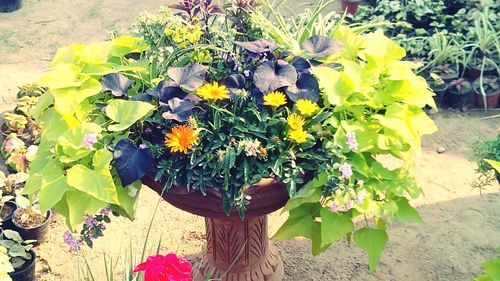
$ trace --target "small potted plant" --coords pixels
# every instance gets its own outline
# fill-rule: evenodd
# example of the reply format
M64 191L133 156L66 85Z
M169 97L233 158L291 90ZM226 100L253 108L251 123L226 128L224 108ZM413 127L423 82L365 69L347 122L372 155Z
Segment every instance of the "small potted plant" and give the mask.
M431 73L430 76L431 79L428 82L431 88L434 92L435 94L434 99L438 107L441 107L442 105L443 100L448 88L448 86L440 76L434 73Z
M481 108L494 108L498 106L500 95L500 81L498 77L490 76L485 77L476 79L472 84L473 89L475 94L475 98L477 106Z
M459 78L450 82L448 85L448 89L447 93L450 95L451 105L454 108L462 110L467 106L470 100L472 91L472 85L467 79L463 78Z
M19 135L23 135L28 124L28 120L26 116L20 114L16 114L11 112L5 112L4 117L5 123L1 125L1 130L4 135L7 135L11 133L16 133Z
M352 15L356 14L356 12L360 4L361 0L341 0L341 9L344 11L348 10L347 11L348 13Z
M0 2L0 12L4 13L11 12L15 11L21 8L22 4L22 0L3 0L1 1Z
M450 66L449 64L442 64L432 68L430 72L438 75L447 83L458 78L458 71Z
M483 76L497 76L497 69L495 64L492 60L488 59L484 59L484 68L482 67L483 63L483 58L475 57L469 61L469 62L467 66L466 73L466 77L472 81L473 81L480 77L481 75L481 71L483 71Z
M6 248L8 255L10 259L10 263L15 270L9 274L12 280L19 281L31 281L35 280L36 254L33 249L32 241L26 240L23 239L18 232L9 229L5 229L0 237L0 245Z
M52 212L50 209L45 214L41 214L39 206L36 202L32 202L27 198L20 194L23 192L21 191L16 194L16 203L18 207L14 212L12 219L13 224L16 229L24 239L29 240L35 240L34 244L38 245L44 241L46 234L48 230L48 226L51 218Z
M17 208L17 204L11 200L15 198L14 197L10 195L4 195L2 191L0 189L0 211L1 227L5 229L12 229L13 227L12 220L13 214Z
M28 83L20 86L19 85L19 90L17 94L17 98L19 99L25 96L34 97L39 97L45 93L46 89L39 85L35 83Z

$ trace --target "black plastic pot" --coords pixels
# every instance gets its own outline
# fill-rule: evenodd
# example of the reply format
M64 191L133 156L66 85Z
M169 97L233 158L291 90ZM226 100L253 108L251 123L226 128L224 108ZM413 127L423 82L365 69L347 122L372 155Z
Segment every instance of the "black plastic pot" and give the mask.
M21 8L22 4L22 0L0 0L0 12L12 12L17 10Z
M437 69L436 67L431 69L430 73L434 73L438 75L447 83L448 83L458 78L458 72L455 70L452 71L452 72L445 74L441 74L438 68Z
M21 236L24 240L35 240L37 241L32 244L35 246L40 245L45 240L48 229L48 226L51 218L52 212L49 210L47 213L44 223L36 227L30 228L25 228L19 225L14 219L15 215L19 209L14 212L14 214L12 220L14 226L16 231L18 231Z
M444 86L440 88L436 87L432 87L433 90L435 94L434 99L436 106L441 107L442 107L444 98L448 88L447 84L444 84Z
M4 208L9 207L7 208L11 208L11 210L6 218L2 220L2 225L0 226L4 229L14 229L14 227L12 219L14 213L17 209L17 205L16 203L12 201L9 201L4 203Z
M448 88L447 92L449 96L451 108L452 107L456 109L462 110L468 106L471 100L472 96L472 90L467 91L469 92L461 93L457 91L458 90L452 88Z
M22 268L13 272L9 274L13 281L34 281L36 276L35 277L36 259L36 254L33 249L29 251L32 257L29 261L26 261Z
M481 76L481 66L478 67L469 65L465 73L465 77L472 81L473 81L477 79ZM492 67L485 67L485 69L483 71L483 76L497 76L498 74L496 69L493 65Z

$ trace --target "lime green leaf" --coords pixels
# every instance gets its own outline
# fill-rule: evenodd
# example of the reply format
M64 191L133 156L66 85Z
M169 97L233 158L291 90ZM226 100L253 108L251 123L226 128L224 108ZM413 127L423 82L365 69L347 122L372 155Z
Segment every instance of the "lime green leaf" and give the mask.
M31 112L33 117L37 120L38 120L50 105L52 105L54 100L52 94L49 93L51 92L46 92L40 96L36 105Z
M97 65L104 64L108 61L108 57L112 47L112 43L108 41L103 42L99 42L90 44L85 46L79 55L80 62L87 64Z
M353 239L357 246L358 246L366 251L369 257L369 262L370 270L374 271L376 267L379 262L381 254L384 248L388 238L386 231L378 229L362 228L354 233Z
M332 243L323 243L322 230L322 226L320 222L316 221L315 220L312 231L312 236L311 240L312 244L312 252L313 256L316 256L328 249L331 244Z
M322 208L320 212L321 216L321 245L326 246L337 241L338 240L354 230L354 225L350 217L343 213L334 213L330 212L327 208Z
M499 174L500 172L500 161L496 161L488 159L484 159L487 163L491 165L493 169L495 169Z
M396 214L396 219L400 221L412 221L422 223L423 221L421 217L417 211L409 204L408 199L404 198L400 198L395 201L397 205L398 209L397 213Z
M283 212L289 211L298 207L306 203L311 203L318 202L322 195L320 186L321 187L326 183L327 177L326 173L320 173L319 175L310 181L304 186L299 190L295 197L289 200L283 209Z
M67 208L67 212L68 216L66 216L69 227L73 230L80 224L84 221L86 215L95 215L99 211L108 205L106 202L97 199L84 192L76 190L72 190L67 192L65 196L66 200ZM58 207L64 211L64 204L58 204Z
M346 93L342 92L339 92L336 86L337 82L340 79L341 73L329 67L319 67L312 67L311 71L318 80L318 82L325 95L324 100L329 102L329 104L334 105L339 105L344 103L347 97Z
M495 259L486 262L481 265L484 270L485 270L486 274L485 276L489 277L491 279L487 279L485 280L499 281L500 279L500 259Z
M77 87L81 86L84 81L80 79L81 69L77 66L73 64L65 63L56 65L53 69L44 75L39 79L37 83L42 86L49 88L49 90L66 88L73 87Z
M74 166L67 171L67 180L69 185L98 199L105 202L115 204L119 204L116 188L113 179L109 170L109 165L112 158L112 153L105 149L103 149L96 152L93 159L95 170L92 170L80 164Z
M74 114L76 110L82 102L88 98L99 94L102 88L98 80L97 80L88 76L79 87L70 87L58 89L51 89L50 91L54 98L54 104L57 111L62 115L70 115Z
M61 135L61 136L58 140L58 144L64 147L70 147L75 149L79 149L84 148L84 140L85 136L89 134L98 135L101 133L102 129L98 124L92 123L82 123L79 127L73 128L69 130L65 133Z
M148 103L139 101L135 101L117 100L115 99L108 104L106 108L106 115L110 118L119 124L110 125L107 130L114 131L121 131L126 129L155 109L155 107Z
M44 169L36 173L32 173L28 179L23 190L23 194L30 194L38 193L40 209L42 213L43 213L49 210L61 200L64 194L69 188L61 166L58 161L52 160L46 164Z
M47 141L57 141L58 138L68 130L69 130L70 126L66 120L64 119L62 115L57 112L54 108L48 108L40 117L38 120L43 126L42 138Z
M289 212L289 216L287 220L276 233L273 237L273 239L280 240L286 240L295 237L305 237L313 240L314 229L316 228L315 223L315 214L318 213L320 207L319 204L305 204L298 208L294 209Z
M135 218L135 208L137 200L137 196L131 196L129 191L134 188L138 194L141 187L141 182L140 180L126 187L122 187L120 181L114 181L117 189L117 193L119 205L113 205L113 207L118 207L113 209L118 211L119 214L124 216L132 220Z
M128 36L124 36L116 38L111 41L112 45L110 52L111 55L118 57L122 57L127 54L134 53L141 53L150 47L144 42L144 39L138 37Z

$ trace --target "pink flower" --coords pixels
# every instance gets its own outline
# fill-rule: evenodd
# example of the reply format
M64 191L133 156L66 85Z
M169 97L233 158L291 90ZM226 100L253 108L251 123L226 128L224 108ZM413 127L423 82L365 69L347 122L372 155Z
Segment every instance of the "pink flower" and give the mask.
M332 203L329 207L329 211L333 213L337 213L339 211L339 207L336 202L332 202Z
M4 150L6 151L4 152L11 153L18 150L22 147L24 146L24 142L18 138L10 137L5 141Z
M148 257L147 261L138 265L134 269L134 273L140 272L144 272L144 281L192 281L191 275L192 271L192 267L190 263L184 259L179 257L172 253L165 256L160 255L152 256Z
M353 174L351 165L347 163L343 163L339 168L339 169L341 173L341 177L344 179L349 179Z
M346 138L346 142L348 145L350 150L357 150L359 144L358 144L355 133L353 132L349 132L351 133L347 133Z
M360 204L364 203L364 202L366 198L366 192L363 190L358 193L357 203Z
M343 209L343 211L349 211L352 207L352 202L353 204L352 200L344 204Z
M88 149L93 149L93 145L97 142L97 136L93 134L88 134L84 136L83 145Z

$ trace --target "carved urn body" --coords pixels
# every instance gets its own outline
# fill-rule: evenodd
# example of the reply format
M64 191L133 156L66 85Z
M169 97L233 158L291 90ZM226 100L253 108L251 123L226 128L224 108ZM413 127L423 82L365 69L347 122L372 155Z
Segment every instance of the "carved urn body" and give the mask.
M222 197L220 193L211 191L205 196L198 190L188 191L184 188L178 187L163 192L163 185L155 181L152 176L147 175L142 179L143 183L153 189L167 201L176 207L196 215L205 217L206 233L206 243L198 265L193 269L195 281L203 281L209 279L228 281L278 281L283 280L284 270L282 261L277 250L269 241L267 221L267 214L277 210L285 205L288 199L288 193L286 187L281 183L268 179L263 180L258 184L251 187L244 192L252 198L245 214L245 220L240 220L235 211L227 217L222 208Z

